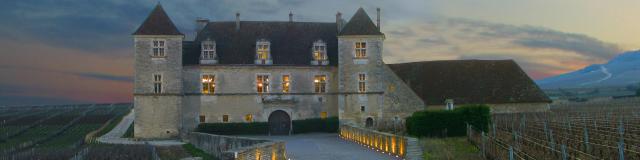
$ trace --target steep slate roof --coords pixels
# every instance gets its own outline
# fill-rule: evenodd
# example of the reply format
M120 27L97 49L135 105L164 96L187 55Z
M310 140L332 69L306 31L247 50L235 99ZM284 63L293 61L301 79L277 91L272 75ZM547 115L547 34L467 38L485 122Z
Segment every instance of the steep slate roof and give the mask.
M149 15L146 19L140 26L132 35L182 35L171 20L165 12L160 4L158 4Z
M272 60L274 65L309 65L312 58L312 47L314 42L318 40L324 41L327 46L327 54L330 65L337 65L337 44L337 28L336 23L304 22L289 22L243 21L240 22L240 30L236 32L236 25L234 21L229 22L211 22L206 25L203 30L199 32L194 41L183 43L183 65L198 65L201 49L200 45L202 41L209 39L216 42L216 51L219 64L254 64L256 52L256 42L260 39L265 39L269 41Z
M453 99L455 104L489 104L512 103L545 102L550 102L550 100L542 91L513 60L452 60L448 61L431 61L387 65L419 96L429 105L444 104L446 99Z
M364 10L363 8L359 8L356 13L352 16L348 23L344 26L340 33L340 35L382 35L384 34L380 32L378 28L372 21L368 15Z

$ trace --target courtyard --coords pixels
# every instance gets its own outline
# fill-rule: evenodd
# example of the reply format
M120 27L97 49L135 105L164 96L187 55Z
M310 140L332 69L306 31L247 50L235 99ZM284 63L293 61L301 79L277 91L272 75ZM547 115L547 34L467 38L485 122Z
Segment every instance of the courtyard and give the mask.
M287 157L292 160L386 160L396 158L389 155L381 153L371 149L366 148L356 143L340 139L336 133L314 133L312 134L302 134L287 136L249 136L247 137L266 139L282 141L286 141L286 147Z

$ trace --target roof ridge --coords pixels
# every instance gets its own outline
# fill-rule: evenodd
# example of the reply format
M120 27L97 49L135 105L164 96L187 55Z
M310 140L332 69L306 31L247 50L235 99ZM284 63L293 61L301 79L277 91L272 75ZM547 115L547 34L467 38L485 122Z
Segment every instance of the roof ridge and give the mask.
M340 33L340 35L383 35L383 33L381 33L379 29L373 22L366 12L361 6L345 25Z
M140 26L132 35L183 35L177 28L166 13L160 3L158 3L145 20Z

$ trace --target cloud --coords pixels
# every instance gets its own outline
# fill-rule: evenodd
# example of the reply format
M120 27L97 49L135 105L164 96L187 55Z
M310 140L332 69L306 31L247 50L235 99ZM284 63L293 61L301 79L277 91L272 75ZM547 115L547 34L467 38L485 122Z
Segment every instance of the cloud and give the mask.
M508 25L483 21L438 16L434 16L420 21L387 25L385 32L387 36L384 58L386 63L392 63L433 60L470 59L513 59L520 64L525 71L534 79L538 79L575 70L590 64L604 62L622 51L617 45L605 42L589 36L580 34L563 32L541 27Z
M74 73L74 74L79 76L92 78L104 80L114 81L129 82L133 82L133 77L129 76L117 76L105 74L97 73Z
M538 37L533 37L518 39L513 41L513 43L527 47L532 48L549 48L575 52L586 56L595 57L593 58L609 59L622 51L619 47L613 44L603 42L593 38L582 35L570 34L560 35L562 34L556 34L552 35L542 35Z

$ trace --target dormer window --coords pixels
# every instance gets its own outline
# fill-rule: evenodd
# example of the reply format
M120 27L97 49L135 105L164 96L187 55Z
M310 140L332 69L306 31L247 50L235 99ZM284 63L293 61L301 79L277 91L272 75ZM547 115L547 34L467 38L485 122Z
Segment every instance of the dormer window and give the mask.
M272 64L272 62L270 54L270 42L264 39L260 39L262 40L258 40L256 44L256 57L255 64Z
M163 40L153 40L152 43L152 57L155 58L164 58L165 56L165 41Z
M201 46L201 64L213 64L217 63L216 45L215 41L207 40L206 41L202 41Z
M311 62L313 66L314 65L326 65L328 64L327 55L327 50L326 43L321 40L319 40L313 43L312 53L313 61Z

